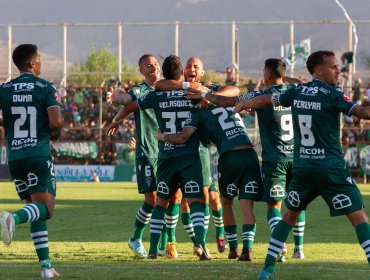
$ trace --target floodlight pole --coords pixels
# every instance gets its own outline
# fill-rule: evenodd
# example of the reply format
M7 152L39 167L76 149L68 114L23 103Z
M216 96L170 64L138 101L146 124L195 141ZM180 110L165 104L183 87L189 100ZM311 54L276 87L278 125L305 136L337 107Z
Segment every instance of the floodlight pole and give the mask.
M62 80L64 88L68 87L67 86L67 24L65 23L63 23L63 80Z
M349 64L348 71L348 91L352 92L352 87L353 77L355 66L354 68L355 62L355 54L353 54L352 63ZM351 21L349 21L348 24L348 48L349 52L353 52L353 25Z
M174 45L175 43L174 48L174 52L176 56L179 56L179 23L177 20L175 23L175 34L174 38L175 40Z
M290 76L293 77L294 77L294 73L295 55L294 38L294 22L292 19L290 22L290 40L291 58L291 69Z
M122 23L119 23L118 26L118 81L122 82L122 27L123 27Z
M11 68L12 64L12 27L9 23L8 28L8 74L7 81L9 81L11 80L12 70Z

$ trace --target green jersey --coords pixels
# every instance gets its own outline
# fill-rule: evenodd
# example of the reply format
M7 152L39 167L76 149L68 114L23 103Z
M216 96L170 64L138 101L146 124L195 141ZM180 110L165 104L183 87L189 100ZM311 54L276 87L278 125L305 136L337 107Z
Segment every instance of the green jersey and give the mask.
M344 160L340 142L340 122L341 112L349 116L355 105L339 88L331 86L319 80L315 79L308 83L299 85L295 88L290 89L278 95L273 95L272 100L275 106L291 106L294 132L294 167L302 167L311 168L327 166L342 168L346 165Z
M27 157L36 156L51 156L50 143L50 134L51 130L47 110L52 107L59 107L58 101L58 94L55 87L47 81L37 77L32 74L27 72L22 74L18 77L0 86L0 108L3 114L4 130L5 128L9 162L10 161Z
M173 134L181 132L185 122L189 117L191 110L194 106L190 100L188 100L184 97L185 91L181 90L177 91L151 91L141 96L138 100L139 108L145 110L143 109L153 108L158 122L159 128L164 134ZM158 158L167 158L199 152L199 140L197 135L193 134L187 142L186 144L174 145L166 142L158 141L159 154Z
M291 111L291 107L274 106L271 106L256 110L258 117L259 130L262 148L262 160L276 162L293 161L293 156L294 141L293 138L293 127ZM276 94L278 95L284 92L288 89L295 86L282 84L273 86L265 90L259 91L249 92L240 96L240 98L247 100L265 94L269 95Z
M201 110L194 110L191 114L190 119L186 121L186 127L192 127L197 128L206 134L209 138L217 147L218 152L221 156L225 152L231 150L236 147L243 144L252 145L251 141L246 132L245 126L240 117L239 114L233 114L233 108L224 108L209 104L207 109Z
M136 137L136 158L158 158L158 146L156 136L156 131L158 128L158 123L153 109L149 109L147 110L139 110L135 112ZM152 94L156 94L153 90L155 89L149 85L145 82L141 83L141 84L133 86L129 93L134 101L140 98L150 92Z

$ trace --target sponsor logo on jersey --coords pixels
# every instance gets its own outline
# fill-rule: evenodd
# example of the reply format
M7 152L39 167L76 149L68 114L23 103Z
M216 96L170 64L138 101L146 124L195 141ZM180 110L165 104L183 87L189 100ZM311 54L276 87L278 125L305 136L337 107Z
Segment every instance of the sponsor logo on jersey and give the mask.
M298 100L294 100L293 105L296 108L302 109L315 110L321 110L321 103L319 102L314 102Z
M301 95L310 96L316 96L317 92L318 94L319 88L317 86L313 87L312 87L301 85L300 89L301 89L300 95L301 93Z
M17 150L28 147L32 147L36 146L37 142L37 138L23 138L19 139L16 139L18 140L13 139L11 145L11 150Z
M335 209L338 210L339 210L352 206L352 203L350 198L346 195L342 194L338 194L332 199L332 203Z
M33 89L34 89L35 85L34 83L14 83L12 84L14 91L18 92L19 91L29 91Z

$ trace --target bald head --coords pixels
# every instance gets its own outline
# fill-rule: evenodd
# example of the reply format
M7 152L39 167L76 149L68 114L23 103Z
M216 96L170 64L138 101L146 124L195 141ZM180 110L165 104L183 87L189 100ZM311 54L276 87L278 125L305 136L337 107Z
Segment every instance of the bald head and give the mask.
M198 57L191 57L187 60L186 65L184 71L184 76L186 81L192 82L194 81L199 82L201 78L202 78L204 74L204 70L203 63Z

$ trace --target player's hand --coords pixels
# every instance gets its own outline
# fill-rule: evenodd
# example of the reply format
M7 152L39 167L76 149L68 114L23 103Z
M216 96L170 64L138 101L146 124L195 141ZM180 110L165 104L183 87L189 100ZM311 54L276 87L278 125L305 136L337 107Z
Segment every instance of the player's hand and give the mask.
M246 103L245 100L241 100L241 101L236 103L234 109L234 114L237 113L239 113L245 110L249 110L251 108L246 107Z
M156 135L157 140L165 142L164 141L164 133L163 133L159 130L157 130Z
M129 144L130 148L133 150L137 149L136 148L136 139L133 137L131 137Z
M119 123L111 123L108 128L107 135L110 136L114 134L118 131L119 125Z
M189 91L190 91L194 93L196 93L207 92L209 89L201 84L202 83L196 82L191 82L189 87Z
M208 107L208 105L210 102L204 98L203 98L197 103L197 107L201 109L207 109Z

